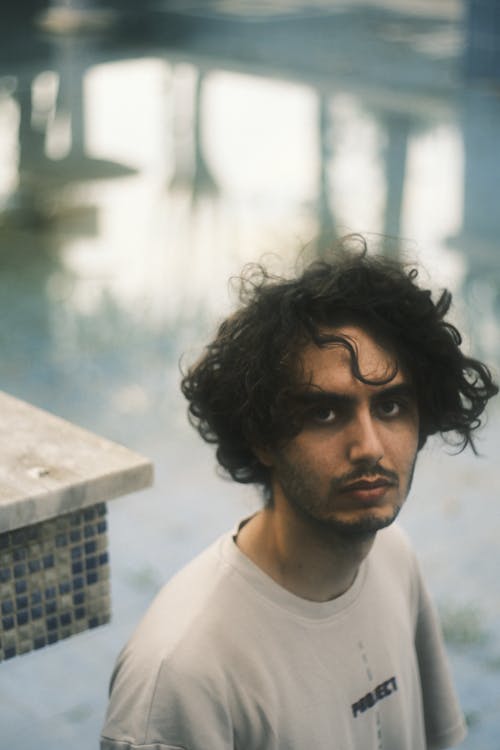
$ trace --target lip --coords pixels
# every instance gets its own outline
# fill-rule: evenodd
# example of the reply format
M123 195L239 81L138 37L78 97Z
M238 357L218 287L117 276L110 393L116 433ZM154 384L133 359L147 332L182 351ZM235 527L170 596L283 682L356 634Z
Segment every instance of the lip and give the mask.
M341 491L348 491L360 489L367 489L378 488L382 486L387 487L394 485L388 479L380 478L370 480L359 480L345 486Z
M363 480L353 483L344 487L341 491L343 494L347 494L353 498L364 502L375 501L383 497L389 490L396 485L392 482L382 478L373 481Z

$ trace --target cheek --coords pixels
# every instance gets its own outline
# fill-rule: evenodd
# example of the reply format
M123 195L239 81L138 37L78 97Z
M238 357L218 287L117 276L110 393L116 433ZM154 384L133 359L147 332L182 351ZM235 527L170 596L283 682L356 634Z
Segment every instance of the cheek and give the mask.
M417 431L412 430L410 431L405 431L398 435L398 439L393 442L393 459L399 466L402 470L407 469L409 470L414 464L418 449L418 435Z
M339 441L335 437L325 434L318 435L313 433L306 433L297 438L293 447L293 451L292 455L294 460L303 465L308 465L312 470L320 471L323 469L331 468L338 463L339 449Z
M337 442L330 440L326 438L316 441L299 441L295 447L293 453L289 454L289 459L294 467L295 472L301 475L310 486L315 488L315 493L322 493L327 492L333 479L350 468L341 460Z

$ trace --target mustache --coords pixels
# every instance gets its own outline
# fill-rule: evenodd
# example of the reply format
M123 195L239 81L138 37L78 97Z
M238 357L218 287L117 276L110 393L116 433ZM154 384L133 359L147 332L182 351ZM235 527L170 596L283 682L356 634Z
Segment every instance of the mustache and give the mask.
M373 478L385 478L392 484L399 487L399 477L397 473L387 469L381 465L364 468L360 467L353 471L331 480L331 490L336 492L340 491L346 486L358 481Z

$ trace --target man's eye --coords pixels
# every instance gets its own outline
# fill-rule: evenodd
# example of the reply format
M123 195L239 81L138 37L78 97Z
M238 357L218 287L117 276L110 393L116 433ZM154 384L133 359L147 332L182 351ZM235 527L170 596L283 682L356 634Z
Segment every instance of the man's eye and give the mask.
M402 410L402 404L396 401L388 401L382 402L379 406L379 410L384 417L392 417L399 416Z
M310 417L311 415L312 420L318 424L326 425L327 424L331 424L337 420L337 414L335 410L330 408L323 407L321 408L317 408L312 411Z

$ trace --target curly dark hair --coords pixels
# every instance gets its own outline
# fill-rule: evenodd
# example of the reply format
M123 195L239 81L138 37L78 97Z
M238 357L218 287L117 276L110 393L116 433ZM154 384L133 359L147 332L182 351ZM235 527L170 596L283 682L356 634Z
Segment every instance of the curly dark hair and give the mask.
M269 499L270 487L269 469L260 462L252 448L278 446L300 432L303 416L298 395L303 388L300 354L306 344L312 341L321 347L336 340L349 350L354 375L363 382L371 383L360 374L355 350L347 339L323 335L322 329L349 324L361 326L377 340L392 347L397 355L397 365L408 371L415 390L419 415L419 450L431 434L452 434L459 451L469 445L476 452L472 433L482 424L480 417L488 400L499 391L486 365L460 351L461 337L456 327L444 319L451 305L451 293L445 289L434 303L430 291L416 285L417 269L383 257L368 255L363 239L363 252L352 253L341 247L330 259L312 261L297 278L287 279L271 275L260 265L249 265L241 278L240 297L241 307L221 324L215 338L207 347L202 357L182 378L181 389L189 403L189 419L207 442L217 444L217 459L226 472L237 482L260 484Z

